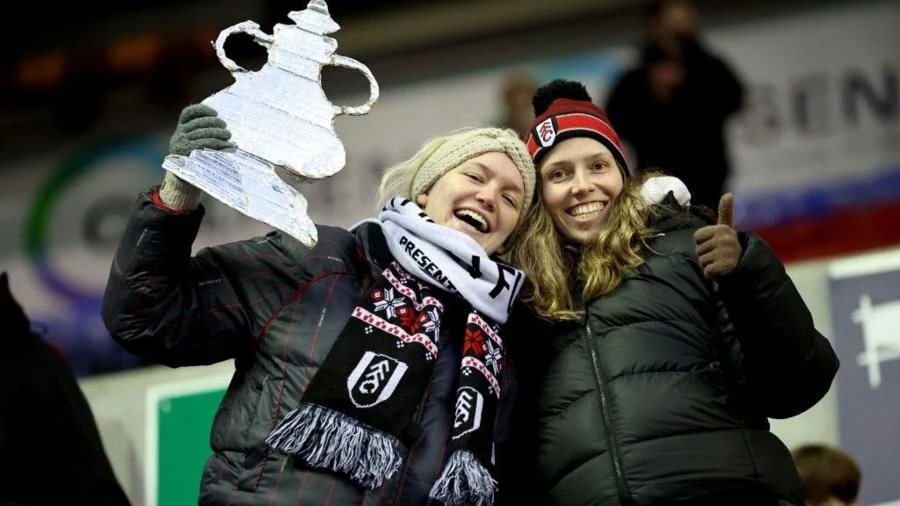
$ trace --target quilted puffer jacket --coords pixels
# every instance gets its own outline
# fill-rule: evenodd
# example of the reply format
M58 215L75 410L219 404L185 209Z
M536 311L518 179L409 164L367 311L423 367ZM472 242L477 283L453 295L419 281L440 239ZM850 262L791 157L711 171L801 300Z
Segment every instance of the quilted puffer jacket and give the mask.
M787 448L769 429L768 418L787 418L803 412L819 401L829 389L839 364L830 344L814 327L811 315L777 256L753 233L739 233L744 251L736 270L714 283L705 277L697 261L693 234L703 223L687 213L665 215L652 225L660 232L647 242L645 265L630 274L612 294L587 302L585 319L572 323L551 323L534 319L523 311L513 316L507 336L514 343L524 343L522 336L529 336L529 346L510 347L524 369L520 374L523 392L518 403L518 453L503 458L504 475L519 476L520 489L506 490L505 505L528 500L550 505L649 505L672 504L747 505L804 504L802 489Z
M200 226L203 209L178 215L158 208L147 191L138 198L111 268L103 306L103 319L114 339L129 351L170 367L209 364L235 358L236 371L212 425L210 444L212 451L202 476L200 503L220 505L419 505L426 504L428 493L443 466L453 415L465 314L456 300L446 297L439 356L410 432L401 472L378 490L366 491L338 474L307 469L301 462L270 450L264 442L276 422L297 405L307 386L330 350L356 304L391 259L379 227L367 223L351 231L320 225L318 245L311 249L277 231L261 237L204 249L191 257L191 247ZM499 415L496 440L501 445L505 421ZM506 411L508 386L503 387L500 413Z

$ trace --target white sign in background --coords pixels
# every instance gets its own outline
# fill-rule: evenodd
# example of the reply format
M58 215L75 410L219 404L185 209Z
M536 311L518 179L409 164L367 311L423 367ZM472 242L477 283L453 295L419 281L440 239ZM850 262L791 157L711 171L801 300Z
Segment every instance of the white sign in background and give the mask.
M834 261L828 268L833 326L833 341L841 366L836 379L840 444L860 464L862 475L861 505L877 504L883 505L900 504L900 484L897 480L900 456L896 450L900 447L900 405L896 401L900 385L900 255L894 250Z
M897 2L865 3L828 9L816 14L800 14L722 31L713 39L734 64L750 85L750 110L735 127L733 148L738 170L735 187L744 192L764 191L780 187L802 187L823 179L840 179L890 166L900 165L900 109L898 79L900 68L900 7Z

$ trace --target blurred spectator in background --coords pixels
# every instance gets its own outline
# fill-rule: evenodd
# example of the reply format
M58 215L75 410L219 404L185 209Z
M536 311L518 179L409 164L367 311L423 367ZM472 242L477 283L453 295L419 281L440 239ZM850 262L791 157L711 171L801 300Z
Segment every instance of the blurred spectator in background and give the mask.
M639 64L622 75L612 88L605 108L615 129L633 151L637 170L659 169L682 180L688 187L693 197L691 203L715 209L725 189L730 170L724 129L725 121L742 107L743 85L727 64L707 50L698 38L698 14L689 0L653 0L646 8L643 18L645 36Z
M823 444L807 444L794 449L793 456L796 467L803 483L806 497L806 504L810 506L855 506L859 504L857 500L861 482L861 473L859 467L850 455L838 449Z
M508 75L503 83L501 95L502 110L495 126L503 128L510 128L514 130L524 139L530 123L534 116L531 100L537 88L536 82L530 75L524 72L515 72Z
M91 409L72 372L60 352L31 329L31 322L10 291L7 274L0 275L0 316L4 324L3 350L0 354L0 460L4 465L0 478L0 506L74 505L111 506L128 505L129 501L116 478L104 449Z

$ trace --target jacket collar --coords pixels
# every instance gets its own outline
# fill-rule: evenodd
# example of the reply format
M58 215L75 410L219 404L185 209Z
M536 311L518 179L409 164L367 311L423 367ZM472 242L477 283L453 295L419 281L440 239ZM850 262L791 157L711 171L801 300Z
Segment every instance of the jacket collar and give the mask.
M361 266L361 270L370 269L373 276L380 276L386 267L394 260L387 245L385 238L380 228L377 224L369 222L362 222L355 230L359 246L361 250L360 260L368 265L367 267Z

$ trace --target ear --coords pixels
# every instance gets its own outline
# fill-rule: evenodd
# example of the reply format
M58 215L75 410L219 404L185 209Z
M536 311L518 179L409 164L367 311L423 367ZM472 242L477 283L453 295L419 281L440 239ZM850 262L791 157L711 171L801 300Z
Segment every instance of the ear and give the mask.
M426 206L427 202L427 194L422 194L416 196L415 201L419 206L419 207L423 208Z

